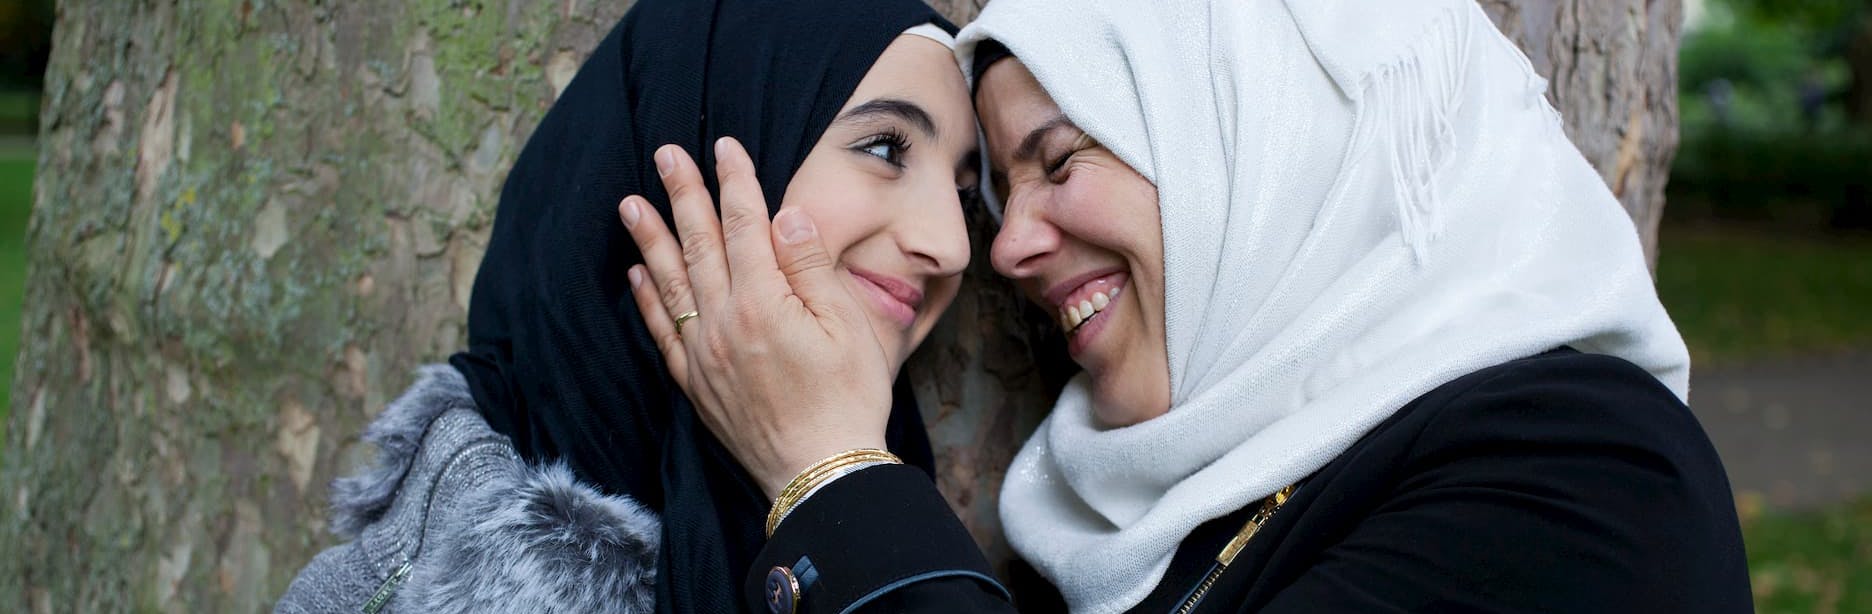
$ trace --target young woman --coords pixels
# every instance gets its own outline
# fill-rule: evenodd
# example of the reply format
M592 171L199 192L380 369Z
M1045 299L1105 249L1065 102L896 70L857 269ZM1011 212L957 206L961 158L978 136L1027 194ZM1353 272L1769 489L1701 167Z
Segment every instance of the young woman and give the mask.
M759 179L767 198L740 203L763 226L772 213L812 215L824 253L816 264L832 283L878 299L849 314L871 340L862 374L888 383L954 296L969 256L959 193L977 184L977 131L947 24L917 0L809 1L641 0L599 46L535 131L506 181L469 310L468 349L445 366L425 368L422 380L385 412L365 436L383 449L380 469L335 485L333 529L353 541L322 553L301 573L278 605L278 611L725 612L740 610L735 588L761 543L766 500L752 477L716 442L666 374L645 318L673 334L683 321L640 312L627 294L625 269L643 260L618 223L619 200L633 193L631 215L660 224L670 218L669 200L695 194L663 191L651 161L685 161L666 173L692 179L711 168ZM875 445L929 471L931 453L914 406L906 394L854 419L877 428ZM743 139L718 151L716 139L727 134ZM684 188L707 193L700 179Z
M999 507L1011 545L1043 580L1032 593L1015 585L1023 610L1105 612L1749 612L1751 605L1737 521L1720 461L1687 408L1687 352L1655 295L1630 219L1566 137L1528 62L1471 0L1249 2L997 0L962 35L961 55L973 58L993 189L1005 204L992 262L1062 323L1073 359L1084 368L1009 468ZM969 560L969 542L920 472L885 463L843 472L841 450L875 445L880 431L864 423L829 432L819 415L883 411L881 378L853 382L835 359L856 346L793 331L844 325L823 316L809 321L745 321L663 349L688 367L684 382L739 393L703 408L736 456L775 479L772 537L749 570L747 599L775 611L1008 611L1004 590ZM767 288L717 284L710 258L681 258L671 249L648 251L639 304L665 299L670 283L727 304L798 295L816 315L851 301L813 287ZM835 380L842 385L804 406L785 402ZM714 337L733 338L759 352L718 349ZM776 244L781 262L810 249ZM707 202L676 202L703 217ZM639 243L664 242L639 226Z

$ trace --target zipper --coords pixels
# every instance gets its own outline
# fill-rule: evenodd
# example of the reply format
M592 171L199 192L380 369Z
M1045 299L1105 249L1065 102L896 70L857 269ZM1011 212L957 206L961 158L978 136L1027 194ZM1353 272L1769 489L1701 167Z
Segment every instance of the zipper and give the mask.
M467 444L452 454L435 475L425 496L421 518L419 522L416 543L412 551L403 557L401 563L379 587L361 609L364 614L378 614L413 571L414 560L422 551L426 537L430 509L441 483L457 462L464 458L471 452L485 446L502 444L500 439L487 438ZM415 461L413 459L410 470L414 470Z
M366 614L377 614L388 601L395 591L408 576L413 568L413 559L406 559L378 589L370 600L363 606L362 611Z
M1175 614L1189 614L1203 599L1222 575L1261 527L1293 494L1294 486L1290 485L1263 499L1261 506L1250 518L1240 531L1226 544L1198 585L1194 587L1178 608L1174 610Z

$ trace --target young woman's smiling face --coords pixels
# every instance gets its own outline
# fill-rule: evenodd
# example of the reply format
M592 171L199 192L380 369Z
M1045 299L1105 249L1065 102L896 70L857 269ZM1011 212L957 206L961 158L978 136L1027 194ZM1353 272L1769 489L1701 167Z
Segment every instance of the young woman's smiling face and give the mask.
M916 35L901 35L881 54L789 183L781 206L809 212L854 299L864 310L895 375L910 353L925 337L956 294L970 254L959 191L972 190L977 181L977 137L966 84L948 46Z
M992 167L991 184L1004 203L1004 220L990 252L995 270L1015 281L1029 298L1054 315L1067 336L1069 353L1091 378L1095 416L1106 427L1128 426L1166 413L1171 402L1164 315L1163 244L1156 188L1150 182L1071 123L1017 58L996 62L982 75L976 99Z

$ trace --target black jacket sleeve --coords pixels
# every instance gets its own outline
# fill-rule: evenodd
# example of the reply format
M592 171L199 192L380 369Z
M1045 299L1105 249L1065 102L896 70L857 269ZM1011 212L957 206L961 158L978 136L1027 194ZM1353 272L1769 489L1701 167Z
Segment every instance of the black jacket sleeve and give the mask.
M1752 612L1744 552L1729 487L1715 451L1687 408L1637 367L1605 357L1577 355L1543 362L1539 368L1509 369L1462 392L1430 418L1397 456L1402 481L1345 486L1348 491L1373 493L1382 501L1257 611L1270 614L1337 612Z
M997 580L973 540L922 470L903 465L882 465L863 469L829 483L791 512L759 554L744 587L750 611L820 613L865 612L1014 612L1008 593Z

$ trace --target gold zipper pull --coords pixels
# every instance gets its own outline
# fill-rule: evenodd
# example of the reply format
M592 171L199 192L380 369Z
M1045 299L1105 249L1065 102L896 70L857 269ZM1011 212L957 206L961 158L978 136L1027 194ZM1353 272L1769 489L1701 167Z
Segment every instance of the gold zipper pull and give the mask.
M1193 589L1189 597L1175 610L1176 614L1188 614L1204 598L1224 572L1266 521L1285 503L1294 491L1294 486L1290 485L1263 499L1261 507L1255 512L1241 530L1228 542L1216 558L1216 562L1197 587Z
M1216 556L1216 561L1223 565L1230 565L1234 559L1258 530L1259 524L1251 521L1225 545L1224 549Z
M1216 558L1217 562L1225 566L1230 564L1264 524L1286 501L1291 494L1294 487L1290 485L1270 495L1264 499L1261 506L1243 527L1225 546Z

